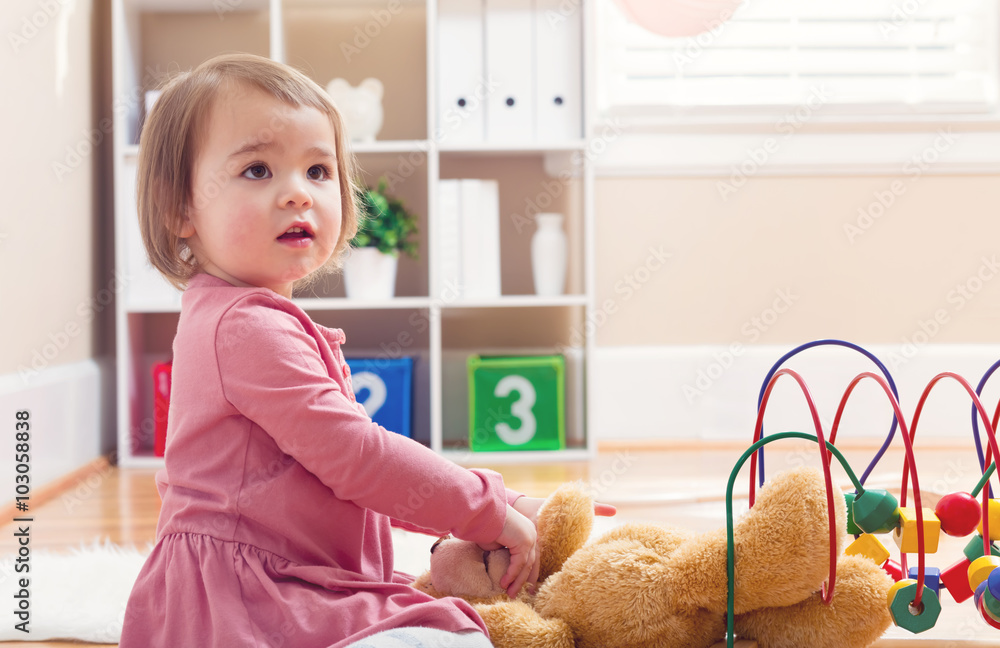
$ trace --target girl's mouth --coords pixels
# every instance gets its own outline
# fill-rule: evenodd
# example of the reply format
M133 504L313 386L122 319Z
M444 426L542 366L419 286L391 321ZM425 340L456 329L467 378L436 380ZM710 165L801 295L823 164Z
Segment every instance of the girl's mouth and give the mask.
M312 238L312 235L306 230L300 227L293 227L277 238L280 240Z

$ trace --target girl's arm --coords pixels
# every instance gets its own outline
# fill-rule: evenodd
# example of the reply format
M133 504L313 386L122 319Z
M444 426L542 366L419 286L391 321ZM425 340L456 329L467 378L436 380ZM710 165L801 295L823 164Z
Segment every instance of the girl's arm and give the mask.
M417 526L395 518L390 518L391 526L408 531L433 536L437 536L442 535L437 530L422 528ZM506 487L507 499L507 504L514 505L515 502L526 498L521 494ZM481 472L486 469L470 469L474 472ZM519 507L515 506L515 509Z
M234 409L269 433L281 451L289 455L332 490L338 498L425 530L482 543L493 542L502 532L507 516L507 493L500 475L491 471L471 471L457 465L410 439L387 431L372 422L329 374L340 369L334 358L324 358L317 343L306 327L311 325L266 293L250 293L223 316L216 332L216 352L224 394Z

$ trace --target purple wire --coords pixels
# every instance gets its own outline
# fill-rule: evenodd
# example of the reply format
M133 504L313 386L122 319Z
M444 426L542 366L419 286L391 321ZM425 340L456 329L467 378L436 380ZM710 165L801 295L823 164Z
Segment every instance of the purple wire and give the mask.
M803 344L793 349L781 357L772 367L764 379L758 398L758 409L759 409L767 386L773 376L788 359L805 350L822 345L835 345L850 348L864 355L874 362L886 378L895 397L899 400L898 391L894 381L885 365L874 355L862 347L846 341L835 339L822 339ZM890 445L898 425L898 421L894 413L888 436L859 480L862 486ZM765 481L764 460L764 450L763 446L758 450L759 476L759 486L763 486ZM981 465L984 457L976 431L976 439ZM983 378L983 382L1000 364L999 360ZM765 436L762 422L761 427L761 439ZM975 411L974 407L973 416L973 425L976 426Z
M972 406L972 424L975 443L980 466L982 466L985 460L984 451L980 438L978 419L978 411L974 403ZM1000 359L991 365L982 377L976 389L976 395L980 397L987 382L992 375L1000 366ZM991 486L988 481L986 485L988 496L992 498ZM1000 457L994 459L994 461L1000 461Z

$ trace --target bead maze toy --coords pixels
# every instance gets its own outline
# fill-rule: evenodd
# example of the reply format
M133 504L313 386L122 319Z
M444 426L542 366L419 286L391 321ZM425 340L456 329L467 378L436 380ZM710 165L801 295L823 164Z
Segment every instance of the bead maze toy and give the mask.
M890 590L886 604L895 625L916 634L934 627L941 612L941 590L946 590L957 604L971 599L980 617L990 627L1000 629L1000 548L993 542L1000 539L1000 500L993 498L989 482L1000 456L996 433L1000 415L999 402L991 419L980 397L987 382L1000 365L998 360L984 374L975 390L964 377L952 372L939 373L925 385L909 425L902 413L897 387L885 365L866 349L842 340L824 339L800 345L780 358L765 377L759 395L753 443L738 460L730 476L726 496L728 549L727 562L728 589L727 648L734 648L734 607L735 573L733 487L743 465L750 460L749 506L754 506L756 487L765 485L764 447L771 442L792 437L817 443L826 485L830 535L830 571L821 593L823 603L830 604L835 592L837 559L834 515L835 495L846 499L849 532L856 537L844 553L862 555L878 563L896 582ZM933 389L944 380L958 382L972 401L972 425L981 478L971 491L950 493L941 498L934 509L924 508L913 445L923 409ZM829 434L825 431L807 384L800 374L782 365L798 353L823 345L846 347L868 357L880 372L866 371L854 376L842 394ZM894 414L887 438L859 479L835 444L844 411L857 386L863 382L876 382ZM775 383L786 378L795 381L809 409L815 434L793 431L764 435L764 416ZM905 452L899 500L885 489L865 488L865 482L892 443L898 428ZM926 555L937 552L941 533L955 537L972 536L959 560L943 570L926 566ZM834 489L830 466L835 456L854 486L854 492L842 494ZM892 559L890 551L877 536L891 534L900 556L898 561ZM910 477L913 483L913 505L907 505ZM908 554L916 554L917 566L908 568ZM987 437L985 451L980 438L980 421Z

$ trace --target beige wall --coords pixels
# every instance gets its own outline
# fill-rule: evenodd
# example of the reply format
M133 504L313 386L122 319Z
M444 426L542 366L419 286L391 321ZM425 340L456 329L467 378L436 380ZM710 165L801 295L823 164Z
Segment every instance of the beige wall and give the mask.
M993 254L1000 240L1000 182L993 176L924 175L918 178L880 176L752 177L743 188L723 200L715 178L599 178L596 189L598 344L603 346L756 343L788 344L822 336L836 336L869 343L895 343L930 330L933 343L996 342L995 328L1000 322L1000 281L994 281ZM102 208L108 176L102 154L88 153L88 133L101 132L99 106L111 106L107 85L107 2L52 0L49 17L41 0L15 0L0 7L0 26L7 40L0 58L8 91L0 105L6 130L2 168L8 204L0 214L0 299L3 309L0 375L41 360L49 367L97 356L112 346L110 309L95 301L111 279L110 212ZM387 96L386 136L421 137L425 114ZM906 187L871 225L850 240L844 226L858 223L859 213L889 193L895 180ZM349 66L354 83L367 74L379 75L383 53L373 45ZM288 54L297 60L336 60L340 52L305 52L298 38ZM405 43L419 40L423 16L397 22ZM313 16L289 17L298 30L308 29ZM146 63L159 62L155 40L150 42ZM259 32L256 16L245 16L246 29ZM423 50L407 64L422 71ZM412 80L420 95L425 81L422 72ZM160 16L167 31L175 17ZM334 68L316 72L324 80ZM12 45L10 33L25 39ZM106 154L111 133L104 133Z
M94 323L114 309L96 304L95 278L99 275L95 249L103 225L95 204L101 199L95 174L102 161L91 140L102 139L110 147L110 129L101 131L93 109L95 76L92 72L100 57L94 55L96 18L105 11L87 0L41 2L37 0L11 0L0 7L0 33L4 34L0 64L5 88L0 106L0 121L4 126L4 144L0 164L5 203L0 215L0 329L4 343L0 347L0 375L17 372L20 367L48 368L94 357L102 340L94 339Z
M861 343L901 343L904 339L940 343L1000 342L1000 178L993 176L754 177L724 201L715 178L601 178L597 184L597 302L607 314L596 330L599 346L754 343L793 344L831 335ZM660 247L672 256L660 266L650 249ZM869 220L862 216L865 211L877 217Z

